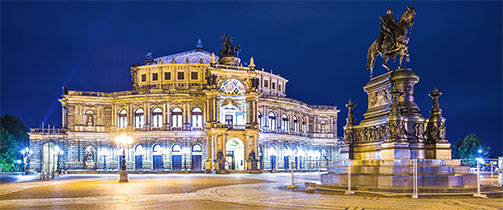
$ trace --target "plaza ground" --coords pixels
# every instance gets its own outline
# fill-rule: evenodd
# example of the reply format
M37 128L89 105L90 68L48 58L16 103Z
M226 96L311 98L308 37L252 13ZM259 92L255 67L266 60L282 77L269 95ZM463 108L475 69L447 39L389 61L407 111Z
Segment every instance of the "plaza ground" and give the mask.
M67 175L51 180L38 180L36 175L6 175L0 176L0 209L18 209L22 208L53 209L61 208L68 209L450 209L503 209L503 199L501 195L490 195L488 199L475 198L471 196L421 196L417 199L413 199L408 196L388 196L358 193L354 195L345 195L341 192L327 192L305 193L303 185L309 178L309 173L296 174L295 184L300 187L295 191L287 190L286 186L290 185L290 174L284 173L266 173L257 175L245 174L232 174L222 175L200 174L131 174L129 177L130 183L118 184L118 174L102 174ZM317 179L316 174L312 174L312 179Z

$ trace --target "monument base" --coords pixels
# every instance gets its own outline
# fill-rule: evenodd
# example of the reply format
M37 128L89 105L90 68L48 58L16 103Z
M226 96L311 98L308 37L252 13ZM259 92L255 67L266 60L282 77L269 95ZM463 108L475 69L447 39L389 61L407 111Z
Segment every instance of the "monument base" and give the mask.
M414 171L413 160L403 159L397 159L393 160L354 160L351 166L351 189L371 191L393 192L400 193L410 193L413 191ZM448 192L473 191L476 187L477 176L469 173L469 167L460 166L460 160L444 160L418 159L417 168L418 172L417 177L418 188L423 192ZM347 189L348 179L348 165L349 161L340 161L332 164L328 169L327 174L322 174L322 186L343 189Z

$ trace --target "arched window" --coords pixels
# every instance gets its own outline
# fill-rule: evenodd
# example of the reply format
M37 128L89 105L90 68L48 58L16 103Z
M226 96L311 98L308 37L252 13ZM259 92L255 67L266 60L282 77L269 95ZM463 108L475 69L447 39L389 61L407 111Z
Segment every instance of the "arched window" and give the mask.
M90 110L89 110L85 112L86 118L86 125L90 126L94 126L94 112Z
M144 154L144 150L142 145L137 145L135 149L135 155L142 155Z
M181 149L181 145L177 144L175 144L172 148L172 152L181 152L182 148Z
M282 114L282 130L285 131L289 131L289 119L287 114Z
M276 114L274 112L270 112L269 114L268 123L271 130L276 130L277 125L276 124Z
M119 113L119 122L118 124L119 128L126 128L128 123L127 122L127 111L124 109L122 109Z
M201 152L202 151L202 147L198 144L194 145L192 148L192 152Z
M321 121L320 124L320 131L321 133L325 133L326 131L326 125L325 121Z
M153 148L153 155L161 155L162 153L162 147L160 145L156 144Z
M162 127L162 117L163 119L162 114L163 114L161 109L159 108L154 108L152 112L152 126L155 127Z
M177 108L172 109L171 117L172 115L171 123L172 127L177 128L181 128L182 126L182 109L181 109L177 107Z
M262 126L262 113L260 112L258 112L258 121L259 127L261 130Z
M295 133L298 133L299 131L299 125L297 116L294 116L293 119L294 123L294 127Z
M302 121L302 130L305 134L307 131L307 120L305 116Z
M200 108L196 108L192 109L191 115L192 117L192 127L195 128L202 128L203 120L203 116L202 112Z
M143 109L140 108L135 111L135 127L138 128L142 128L144 124L144 113Z

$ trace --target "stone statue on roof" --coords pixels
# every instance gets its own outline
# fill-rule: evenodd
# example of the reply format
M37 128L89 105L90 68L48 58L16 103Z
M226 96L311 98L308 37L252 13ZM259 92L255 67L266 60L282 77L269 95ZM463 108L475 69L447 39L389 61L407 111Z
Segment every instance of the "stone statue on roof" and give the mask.
M219 54L220 57L237 57L239 53L241 50L240 45L234 45L234 39L232 36L225 34L221 36L221 39L223 39L222 47L221 48Z

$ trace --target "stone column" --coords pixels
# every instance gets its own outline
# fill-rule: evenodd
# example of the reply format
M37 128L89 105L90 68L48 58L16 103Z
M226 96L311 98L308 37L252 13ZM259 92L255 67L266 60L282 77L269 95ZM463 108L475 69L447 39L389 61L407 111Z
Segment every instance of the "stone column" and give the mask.
M425 150L427 159L451 159L451 155L450 144L445 138L446 133L445 120L442 116L442 111L439 106L438 98L443 94L435 88L432 93L429 94L433 101L432 109L430 110L431 116L427 121L426 132L426 139Z

